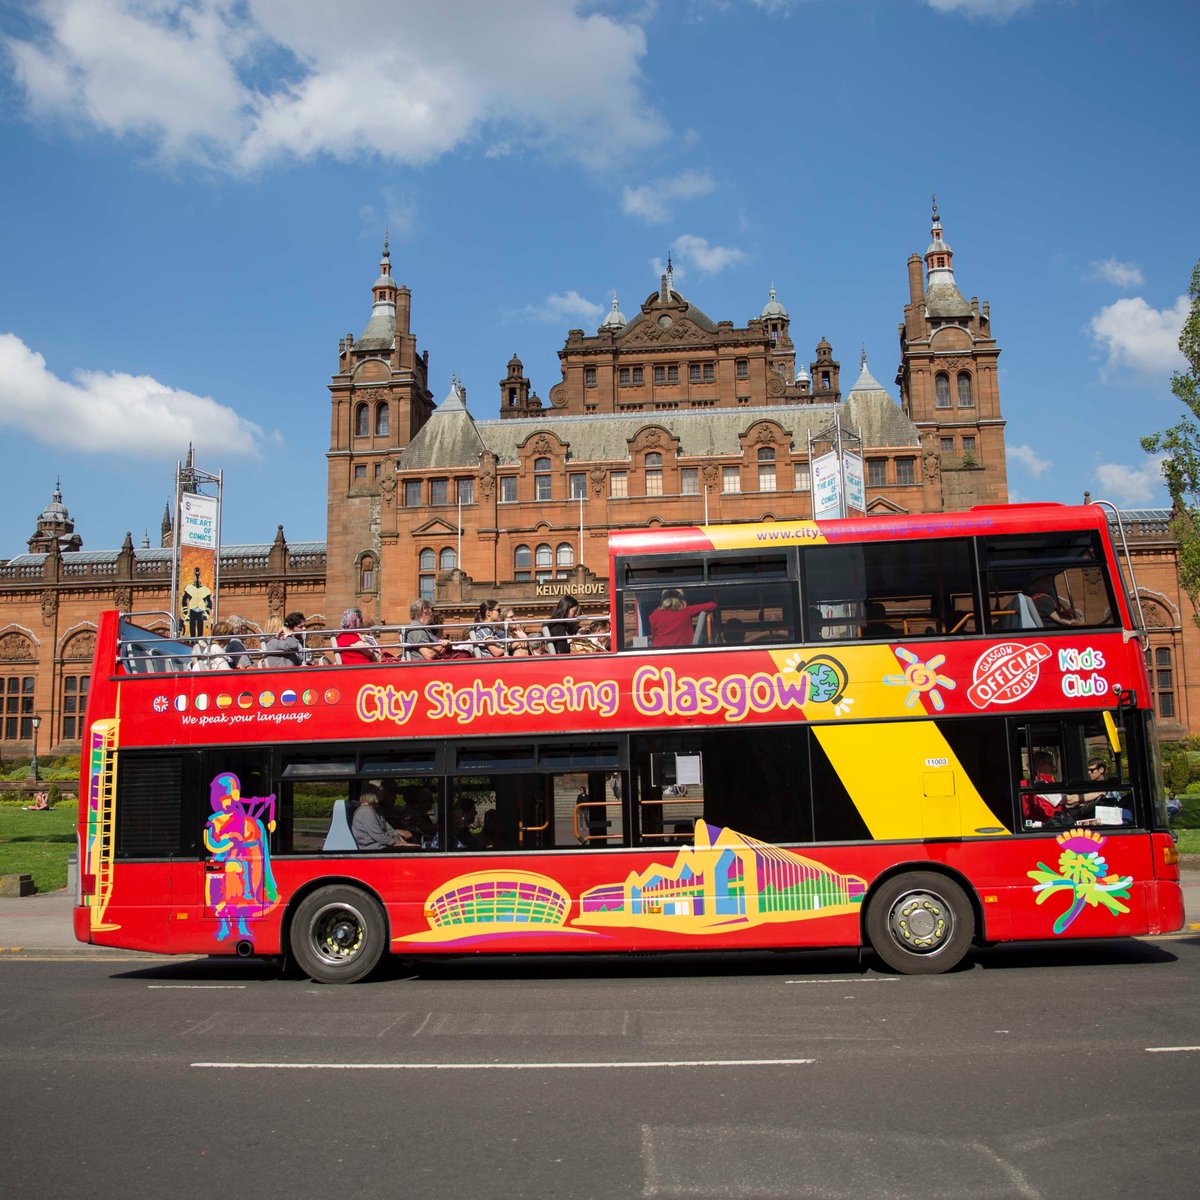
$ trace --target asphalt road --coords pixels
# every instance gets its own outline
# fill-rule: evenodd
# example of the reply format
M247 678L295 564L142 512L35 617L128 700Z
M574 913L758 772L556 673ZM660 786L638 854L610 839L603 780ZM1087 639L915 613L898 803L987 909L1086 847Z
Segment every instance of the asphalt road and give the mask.
M577 960L454 960L344 989L277 977L267 965L233 960L6 960L0 963L0 1061L6 1134L0 1154L0 1195L27 1198L84 1193L140 1197L666 1197L1126 1197L1139 1194L1187 1195L1196 1185L1194 1133L1200 1113L1200 936L1002 948L979 953L969 968L937 978L903 978L860 965L854 953Z

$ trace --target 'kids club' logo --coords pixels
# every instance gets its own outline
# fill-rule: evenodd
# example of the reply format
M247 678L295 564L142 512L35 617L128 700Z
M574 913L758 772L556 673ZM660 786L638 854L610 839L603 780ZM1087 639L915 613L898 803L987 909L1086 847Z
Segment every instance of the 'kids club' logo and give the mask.
M981 709L993 704L1012 704L1027 696L1039 680L1041 664L1052 656L1049 648L1041 643L1022 645L1014 643L1002 643L986 651L974 664L972 685L967 689L967 696L975 707Z

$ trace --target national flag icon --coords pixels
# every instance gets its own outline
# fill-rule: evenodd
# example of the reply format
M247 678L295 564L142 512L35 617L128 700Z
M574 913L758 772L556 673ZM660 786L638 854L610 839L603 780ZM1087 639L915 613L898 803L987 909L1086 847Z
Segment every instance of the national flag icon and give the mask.
M314 705L317 701L318 695L315 689L308 688L302 693L302 700L305 705Z
M216 700L216 704L218 708L223 710L231 707L233 703L233 698L231 695L222 693L217 696Z
M209 696L203 692L194 697L193 703L196 710L202 712L207 710L209 706L210 700Z
M154 698L152 705L155 711L159 713L165 712L169 706L168 698L164 695L159 695Z
M294 705L297 701L298 697L296 691L292 689L284 689L280 695L280 703L286 706Z
M273 692L269 690L265 690L259 694L258 700L260 707L267 709L271 708L275 702L275 696Z
M328 688L324 694L324 699L327 704L336 705L340 700L340 693L338 689L334 688Z
M254 700L253 694L247 691L239 694L237 701L239 707L245 711L252 707Z
M189 703L187 695L177 695L173 700L174 707L177 711L182 712L186 711Z

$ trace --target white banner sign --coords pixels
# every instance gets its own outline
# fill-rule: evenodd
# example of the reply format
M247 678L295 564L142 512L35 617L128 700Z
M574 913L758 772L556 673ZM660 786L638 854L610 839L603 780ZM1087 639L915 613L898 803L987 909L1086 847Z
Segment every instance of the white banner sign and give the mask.
M843 515L841 506L842 482L836 453L832 451L813 459L811 480L813 503L813 516L816 520L837 518Z
M865 514L865 494L862 457L852 452L845 450L843 454L845 477L845 487L847 515L852 513Z
M193 493L186 493L181 497L180 514L179 545L196 547L215 551L217 547L217 498Z

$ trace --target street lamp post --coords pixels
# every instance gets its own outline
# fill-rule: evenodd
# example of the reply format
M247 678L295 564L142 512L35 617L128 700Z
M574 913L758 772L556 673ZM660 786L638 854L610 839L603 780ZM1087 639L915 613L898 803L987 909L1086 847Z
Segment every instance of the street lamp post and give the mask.
M35 785L39 782L38 743L39 730L41 722L41 716L35 714L32 718L32 723L34 735L34 740L32 766L32 774Z

